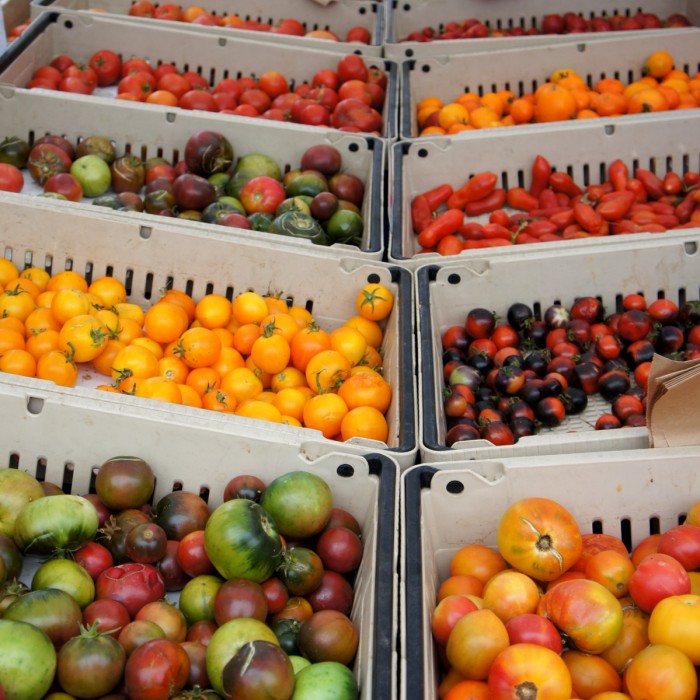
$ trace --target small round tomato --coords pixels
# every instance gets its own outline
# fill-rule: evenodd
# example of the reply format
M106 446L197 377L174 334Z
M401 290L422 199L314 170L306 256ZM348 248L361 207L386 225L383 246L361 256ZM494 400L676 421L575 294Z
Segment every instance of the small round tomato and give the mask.
M572 515L560 504L550 499L533 497L521 499L510 506L503 515L499 524L497 535L498 549L506 561L514 568L537 580L548 581L558 577L574 565L582 552L582 538L578 525Z
M698 682L696 671L690 659L676 648L661 644L652 644L638 653L624 670L623 681L625 690L633 699L658 700L695 700Z
M661 600L673 595L682 595L690 592L690 579L682 564L672 557L658 552L646 556L639 563L629 582L629 594L641 610L650 613Z
M107 49L101 49L94 53L89 60L90 67L95 71L97 78L97 85L102 87L114 84L121 75L121 59L118 54L111 50Z
M2 162L4 163L0 163L0 191L14 192L18 193L22 191L24 184L24 178L20 169L14 165Z

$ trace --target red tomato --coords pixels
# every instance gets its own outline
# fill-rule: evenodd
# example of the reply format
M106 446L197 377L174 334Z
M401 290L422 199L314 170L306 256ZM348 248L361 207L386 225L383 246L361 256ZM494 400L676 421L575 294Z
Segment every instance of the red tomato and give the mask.
M658 552L669 555L681 563L687 571L692 571L700 568L700 527L692 524L684 524L670 528L662 534L658 544Z
M680 595L689 593L691 585L687 571L677 560L665 554L655 553L647 556L638 564L637 568L629 581L629 594L640 609L650 614L659 601L672 595Z
M514 568L540 581L548 581L553 580L572 567L580 556L582 548L582 538L578 525L572 515L560 504L550 499L533 497L521 499L510 506L503 515L498 526L497 537L498 549L506 561Z
M271 177L265 175L261 175L251 179L242 187L239 198L248 213L260 212L273 214L282 202L287 197L284 187L281 182Z
M73 553L73 559L84 568L89 573L93 580L97 579L100 573L114 564L112 555L108 549L97 542L89 541Z
M89 61L89 65L96 72L98 86L108 86L114 84L121 75L121 60L118 54L111 50L107 49L101 49L93 54Z
M349 80L357 80L366 81L369 75L369 71L362 57L356 54L348 54L340 59L336 67L340 84Z
M431 618L431 628L435 641L442 646L446 646L450 634L457 621L468 613L477 610L476 604L464 595L455 594L447 596L440 601L434 609Z
M550 649L534 644L519 643L509 646L498 654L494 660L488 674L489 697L493 700L511 700L516 698L529 696L551 700L568 700L572 694L571 676L561 656Z
M24 184L24 178L21 171L16 166L6 163L0 163L0 191L14 192L18 193L22 191Z
M96 598L109 598L123 603L133 618L141 607L149 602L163 598L165 594L165 587L162 577L156 568L148 564L126 563L105 570L99 575L96 584Z
M511 644L524 643L535 644L546 647L558 654L562 651L563 646L560 634L552 622L543 616L533 613L525 613L512 618L505 623Z
M137 647L128 658L125 670L125 685L128 696L134 700L167 700L177 694L186 684L190 670L189 656L181 645L166 639L154 639Z

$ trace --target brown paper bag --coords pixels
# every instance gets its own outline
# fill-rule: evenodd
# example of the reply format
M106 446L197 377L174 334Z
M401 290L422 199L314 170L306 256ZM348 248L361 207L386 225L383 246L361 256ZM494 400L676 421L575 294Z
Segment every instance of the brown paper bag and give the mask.
M660 355L654 355L649 380L646 415L651 447L663 447L700 445L700 360L686 361L671 360Z

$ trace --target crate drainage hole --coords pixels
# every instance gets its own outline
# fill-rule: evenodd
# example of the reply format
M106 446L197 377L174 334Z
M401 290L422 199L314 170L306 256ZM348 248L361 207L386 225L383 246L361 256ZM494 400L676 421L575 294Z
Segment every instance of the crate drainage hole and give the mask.
M464 491L464 487L463 483L455 480L447 483L446 488L446 492L453 494L460 494Z
M30 397L27 402L27 411L31 414L35 415L39 415L43 410L44 403L44 399L36 397Z
M147 226L140 226L139 229L139 234L141 238L145 239L149 239L151 235L152 231L151 227Z
M693 255L697 254L698 246L697 242L692 241L684 243L684 250L687 255Z

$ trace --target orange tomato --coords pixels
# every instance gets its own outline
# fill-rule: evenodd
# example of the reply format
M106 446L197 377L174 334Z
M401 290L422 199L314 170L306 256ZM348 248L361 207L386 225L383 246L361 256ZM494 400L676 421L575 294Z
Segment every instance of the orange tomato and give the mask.
M484 586L481 596L484 602L484 608L492 610L504 623L516 616L527 613L535 613L540 596L540 591L534 580L522 573L514 570L505 570L494 575Z
M32 377L36 376L37 363L35 358L28 350L20 348L13 348L4 352L0 357L0 372L28 377Z
M0 258L0 285L4 286L8 282L16 278L20 275L20 271L12 261L5 258Z
M482 681L466 680L461 680L453 685L442 698L442 700L489 700L489 693L488 684Z
M570 90L555 84L550 84L537 95L535 109L535 122L549 122L566 120L575 118L576 112L576 101Z
M215 293L205 294L196 304L195 311L195 318L204 327L210 329L226 327L231 319L232 313L232 303L224 296Z
M221 388L232 394L237 401L243 401L247 399L253 398L264 389L263 384L253 371L246 367L242 367L233 369L221 378Z
M392 396L391 385L379 374L371 369L350 375L339 387L338 394L343 398L350 409L356 408L360 406L370 406L385 414L391 404Z
M334 350L325 350L314 355L308 363L305 372L308 385L314 392L319 393L330 391L337 391L349 374L351 366L346 357Z
M436 598L437 602L449 595L457 594L462 595L466 595L481 596L484 586L484 582L475 576L470 574L456 574L448 577L441 583L436 593Z
M278 408L269 402L261 399L250 399L239 404L235 411L238 416L278 423L282 423L282 415Z
M204 394L220 387L221 383L221 378L217 372L212 368L208 367L193 368L188 374L184 383L195 391L201 398Z
M370 440L375 440L384 443L388 442L389 429L387 421L383 413L371 406L359 406L348 411L342 420L340 433L342 441L346 441L352 438L362 438Z
M562 654L562 658L568 669L572 680L573 689L577 697L588 698L598 693L605 692L617 692L621 690L622 684L621 679L616 669L599 655L587 654L574 650L567 650Z
M217 334L205 327L193 327L182 332L175 346L174 353L190 368L210 366L219 358L222 349L220 340Z
M11 328L0 328L0 355L12 349L25 349L25 338L23 333Z
M601 653L601 657L611 664L618 673L622 673L624 669L632 658L649 644L648 630L649 614L644 612L636 606L630 597L625 597L620 600L623 612L623 625L622 630L613 644Z
M450 576L465 574L475 577L484 584L495 574L508 568L508 564L499 552L484 545L474 543L462 546L452 556L450 562Z
M264 327L263 332L255 341L252 345L250 354L250 358L260 370L270 374L275 374L285 369L290 361L291 351L289 343L283 335L273 333L270 325Z
M188 318L186 312L180 305L162 301L158 301L148 308L145 314L144 323L144 330L146 335L157 342L166 344L178 339L188 326Z
M104 276L92 281L88 288L89 292L99 297L103 306L109 308L115 307L117 304L126 302L126 289L122 282L111 276Z
M136 389L136 396L169 403L178 404L182 404L182 395L176 382L163 376L158 375L146 378L139 382Z
M246 291L236 296L232 302L232 313L234 317L240 324L253 323L260 323L268 314L268 307L263 296L251 291Z
M78 369L71 355L59 349L54 350L50 350L39 357L37 361L36 374L37 378L49 380L60 386L71 387L75 385L78 377Z
M79 363L92 361L101 353L109 337L109 333L105 324L94 316L87 314L72 317L62 327L59 333L58 344L60 349L68 352L72 352L74 361Z
M202 397L202 407L209 410L226 413L234 413L238 402L233 394L219 387L206 392Z
M659 644L671 646L684 653L695 666L700 665L700 596L691 593L682 595L672 595L658 602L650 614L648 630L650 644Z
M299 330L292 339L290 346L290 356L291 364L300 371L305 372L307 365L313 356L322 351L331 349L331 343L329 333L318 326L312 323Z
M346 326L342 326L330 332L331 349L336 350L346 357L352 366L357 365L364 357L367 347L367 341L359 330Z
M696 672L690 659L676 648L659 644L651 644L636 655L625 669L623 676L623 687L633 700L695 700L698 687L698 680Z
M27 336L46 330L50 329L58 331L61 327L61 325L54 316L50 309L43 307L37 307L28 315L24 322L26 332Z
M381 346L383 338L383 331L378 322L367 318L361 315L356 315L347 320L343 325L358 329L364 335L369 347L378 348Z
M58 349L58 331L53 329L47 329L30 334L27 338L25 344L25 349L36 359L46 352L50 350Z
M439 601L431 615L431 629L434 639L439 645L446 646L450 634L457 621L466 614L477 609L476 605L468 598L462 595L449 595Z
M62 289L76 289L84 292L88 292L88 283L82 275L72 270L63 270L51 276L46 285L46 291L58 291Z
M647 57L643 64L643 73L654 78L664 78L674 67L674 60L672 55L666 51L660 50L654 52Z
M128 345L118 352L113 361L111 373L113 379L118 383L130 377L137 379L143 379L158 374L158 358L146 348L136 345Z
M305 427L321 431L325 438L332 439L340 434L342 420L348 412L347 407L344 402L336 393L321 393L311 397L303 406L303 423Z
M91 302L87 292L72 288L63 288L56 291L51 302L51 311L59 323L64 324L71 318L75 316L89 314L91 310Z
M588 561L585 572L586 577L599 583L609 590L616 598L620 598L628 594L630 578L634 572L635 568L628 555L614 550L603 550L592 556Z
M0 293L0 316L11 316L23 322L35 308L36 304L34 299L30 293L22 289L15 290L6 290Z
M105 344L102 351L92 362L92 366L96 371L105 376L111 376L111 371L114 360L118 353L128 345L124 342L117 339L109 339Z

